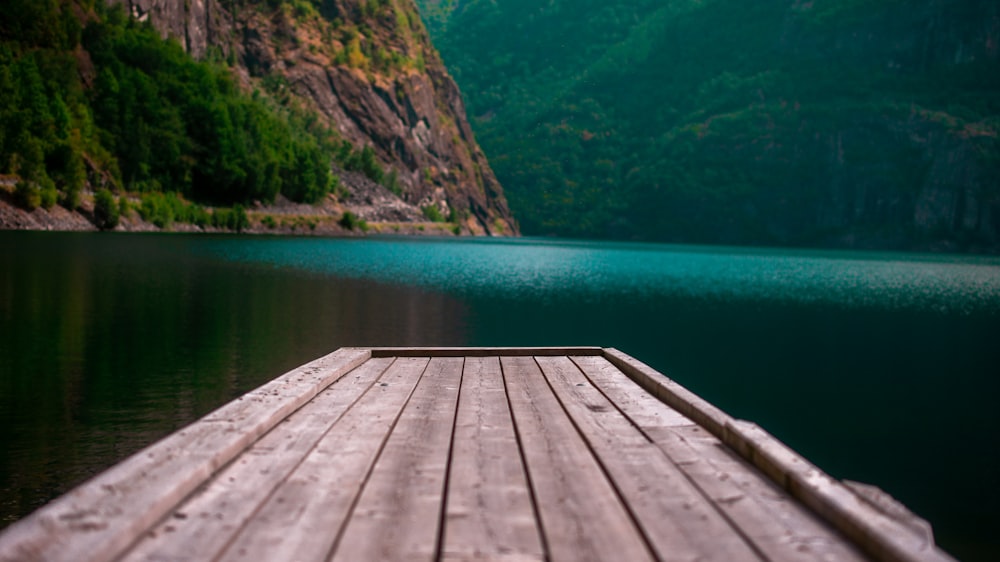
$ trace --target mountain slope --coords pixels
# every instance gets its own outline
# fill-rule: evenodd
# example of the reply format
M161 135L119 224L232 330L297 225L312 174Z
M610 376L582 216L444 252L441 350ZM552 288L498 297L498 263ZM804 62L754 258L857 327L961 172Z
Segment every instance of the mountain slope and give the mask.
M696 242L854 247L998 250L1000 241L1000 7L986 0L797 1L677 0L554 1L542 4L513 0L422 3L437 19L435 43L467 96L474 126L526 232Z
M13 0L2 23L4 115L24 115L16 100L31 98L52 106L26 112L40 117L27 124L12 117L0 139L0 173L12 174L45 193L59 193L60 204L75 209L81 184L118 190L177 192L197 202L220 204L270 202L279 194L298 202L326 200L328 192L349 200L355 182L336 182L347 171L356 171L383 185L420 214L419 206L457 222L465 232L499 234L517 233L501 188L471 133L457 87L442 67L410 0L323 1L319 0L216 1L108 0L109 9L102 0ZM59 159L59 149L83 163L69 167ZM61 113L69 113L59 134L49 134ZM38 143L28 154L22 149L24 139ZM78 169L71 183L65 169ZM191 62L185 52L204 62Z

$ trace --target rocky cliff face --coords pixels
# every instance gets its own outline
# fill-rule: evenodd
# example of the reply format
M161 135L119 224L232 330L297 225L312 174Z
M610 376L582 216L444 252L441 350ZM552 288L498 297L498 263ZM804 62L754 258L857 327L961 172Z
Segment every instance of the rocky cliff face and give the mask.
M231 62L247 88L261 88L262 84L311 108L357 147L372 146L388 173L396 177L400 199L415 206L435 206L443 216L451 215L474 234L517 234L517 227L510 213L502 189L470 130L461 96L431 44L411 0L271 0L266 2L246 0L107 0L111 3L124 3L134 18L150 21L164 36L174 36L195 57L219 56Z

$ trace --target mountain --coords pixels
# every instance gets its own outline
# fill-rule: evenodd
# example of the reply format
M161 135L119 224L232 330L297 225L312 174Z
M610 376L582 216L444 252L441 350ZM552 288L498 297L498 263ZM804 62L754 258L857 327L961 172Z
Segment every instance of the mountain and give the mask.
M19 184L17 195L31 203L76 208L85 187L137 194L162 191L208 205L267 205L277 200L319 204L332 200L369 207L381 201L404 214L450 219L458 230L480 234L513 234L518 232L501 187L473 136L458 89L444 68L410 0L53 0L10 0L0 30L0 112L5 120L0 136L0 174ZM384 186L373 200L374 183Z
M685 242L865 248L1000 251L1000 5L991 0L604 0L418 0L436 45L467 98L472 124L503 185L525 233Z

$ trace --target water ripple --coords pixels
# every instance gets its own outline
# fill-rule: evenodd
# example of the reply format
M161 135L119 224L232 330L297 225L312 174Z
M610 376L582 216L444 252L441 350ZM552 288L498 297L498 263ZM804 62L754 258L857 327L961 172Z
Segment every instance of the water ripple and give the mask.
M968 256L730 248L537 240L415 240L269 239L252 242L217 239L209 251L230 260L304 270L318 274L415 286L467 296L520 299L603 301L621 297L645 299L693 299L711 303L754 302L822 305L849 308L911 309L953 314L1000 313L1000 258Z

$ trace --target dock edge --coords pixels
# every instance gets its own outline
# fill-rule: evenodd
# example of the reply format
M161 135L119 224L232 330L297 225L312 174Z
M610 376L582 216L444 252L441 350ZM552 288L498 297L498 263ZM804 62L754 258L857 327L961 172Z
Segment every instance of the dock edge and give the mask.
M931 532L919 532L905 522L895 519L846 484L834 479L756 424L734 418L653 368L614 348L605 348L602 355L635 382L662 401L702 426L814 512L852 540L868 554L880 560L897 562L954 562L955 559L936 546Z

